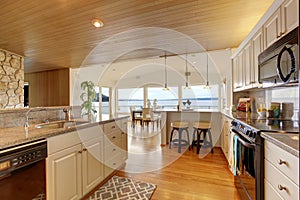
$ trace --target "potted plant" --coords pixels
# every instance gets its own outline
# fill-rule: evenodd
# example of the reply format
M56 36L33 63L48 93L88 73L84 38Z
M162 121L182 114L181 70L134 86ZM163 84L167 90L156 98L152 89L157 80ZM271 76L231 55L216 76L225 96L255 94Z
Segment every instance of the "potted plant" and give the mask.
M81 83L81 88L83 91L81 95L80 94L80 98L83 102L81 105L82 115L87 115L88 117L88 121L92 121L93 118L94 120L94 114L97 113L97 112L93 105L93 100L95 99L96 95L95 86L93 82L91 81L85 81Z

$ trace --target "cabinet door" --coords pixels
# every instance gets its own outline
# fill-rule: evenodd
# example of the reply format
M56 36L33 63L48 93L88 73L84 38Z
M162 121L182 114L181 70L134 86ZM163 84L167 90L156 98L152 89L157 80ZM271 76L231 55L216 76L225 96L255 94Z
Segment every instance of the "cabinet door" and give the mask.
M263 38L262 29L260 29L254 36L252 39L253 59L253 63L251 71L251 73L253 76L251 78L251 82L255 84L258 83L258 56L263 50Z
M238 82L239 88L241 88L245 86L245 70L244 59L243 50L238 56Z
M251 43L249 43L244 47L243 54L244 58L244 62L245 76L244 74L245 79L244 84L245 82L245 86L251 86L252 82L251 81L252 77L254 74L250 73L254 70L252 70L253 66L252 59L252 47Z
M281 34L281 9L279 8L266 22L264 26L265 45L266 49L268 47L276 41L277 41Z
M233 68L234 84L234 89L239 89L243 87L244 85L243 83L245 78L243 77L244 73L243 69L244 65L243 60L243 51L237 55L233 60Z
M232 66L233 70L232 69L233 73L233 88L236 89L239 87L238 82L238 57L234 57L236 58L233 58L232 62Z
M83 144L84 145L83 149L82 160L82 173L83 195L87 194L89 192L99 184L104 178L104 168L102 163L103 161L103 143L102 138L97 138Z
M297 0L287 0L282 4L281 9L282 7L281 13L282 11L282 34L285 34L289 32L295 28L299 25L299 1Z
M81 144L76 145L66 149L58 152L51 155L46 159L47 167L47 199L64 200L73 200L81 198L82 191L81 178L82 178L81 173Z

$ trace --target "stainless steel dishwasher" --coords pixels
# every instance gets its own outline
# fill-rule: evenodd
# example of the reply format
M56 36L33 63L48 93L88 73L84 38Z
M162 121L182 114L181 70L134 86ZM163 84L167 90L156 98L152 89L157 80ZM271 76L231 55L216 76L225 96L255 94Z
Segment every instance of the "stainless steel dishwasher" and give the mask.
M33 141L23 144L3 149L0 150L0 199L11 200L21 199L23 200L42 199L46 199L45 195L46 191L45 160L47 156L47 143L45 139Z

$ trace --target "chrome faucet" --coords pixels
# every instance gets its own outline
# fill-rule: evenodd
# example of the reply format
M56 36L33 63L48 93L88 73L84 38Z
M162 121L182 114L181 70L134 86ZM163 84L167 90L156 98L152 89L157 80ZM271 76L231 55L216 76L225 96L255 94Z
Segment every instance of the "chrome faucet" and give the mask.
M66 107L67 108L63 108L63 112L65 113L65 120L68 121L71 119L71 110L70 109Z
M29 116L28 118L29 114L29 113L32 109L33 108L28 108L30 109L26 112L25 116L25 120L24 127L28 127L27 128L30 126L29 123ZM36 111L43 111L47 109L45 108L41 108Z

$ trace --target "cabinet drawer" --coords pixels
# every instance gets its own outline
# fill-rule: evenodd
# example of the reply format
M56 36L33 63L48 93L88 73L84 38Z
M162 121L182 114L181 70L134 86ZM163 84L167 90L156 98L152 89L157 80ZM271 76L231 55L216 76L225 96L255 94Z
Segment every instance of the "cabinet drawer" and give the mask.
M47 138L47 145L48 155L50 155L56 152L63 150L67 148L81 143L81 140L77 132L73 131L74 132L71 132L59 135L52 137Z
M111 132L116 130L120 130L118 126L115 121L111 122L110 122L103 125L103 129L106 134L110 133Z
M121 144L121 140L119 140L115 143L117 144L113 144L105 146L104 153L104 159L105 161L109 160L113 157L114 157L119 154L121 153L121 147L120 149Z
M265 178L264 184L265 188L265 192L264 197L265 195L265 200L283 200L282 196L281 198L280 196L268 181Z
M265 160L265 178L279 195L285 199L294 200L298 200L299 198L299 193L298 195L299 187L282 173L272 164L269 161ZM284 187L286 189L280 189L280 187Z
M113 143L116 143L116 141L121 140L121 133L122 135L121 131L117 130L115 131L114 131L108 134L105 134L104 139L105 137L105 145Z
M266 141L265 144L265 158L269 161L284 174L290 178L294 183L298 184L299 182L299 162L298 164L299 159L295 156L280 148L274 144L270 142ZM286 163L280 163L280 161Z
M122 164L123 162L122 158L121 153L119 153L111 159L107 161L105 161L105 176L107 176L115 170L119 168Z

